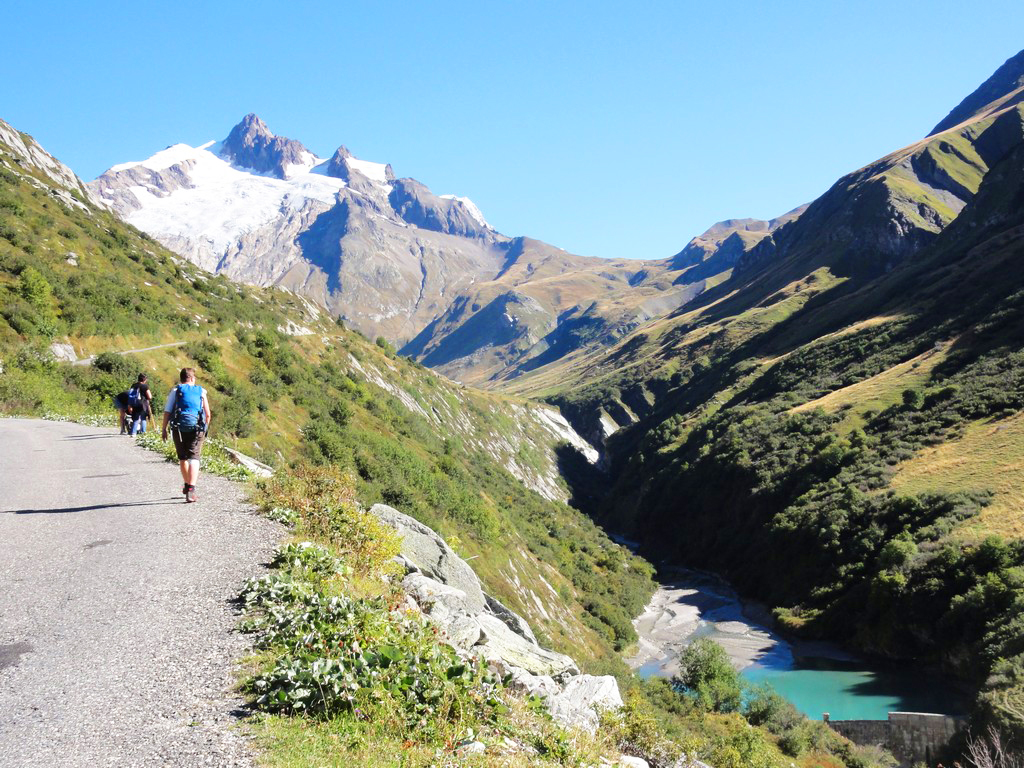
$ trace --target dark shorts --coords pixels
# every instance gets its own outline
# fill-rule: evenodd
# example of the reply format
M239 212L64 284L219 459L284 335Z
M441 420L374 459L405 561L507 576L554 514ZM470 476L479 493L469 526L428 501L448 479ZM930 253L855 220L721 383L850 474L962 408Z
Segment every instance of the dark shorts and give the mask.
M192 460L199 460L205 435L205 431L191 431L172 429L172 436L177 455L179 461Z

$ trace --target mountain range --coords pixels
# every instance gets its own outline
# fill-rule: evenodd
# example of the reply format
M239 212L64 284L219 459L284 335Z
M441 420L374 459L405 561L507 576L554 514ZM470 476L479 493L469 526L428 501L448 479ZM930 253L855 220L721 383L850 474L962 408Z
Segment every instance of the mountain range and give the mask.
M649 557L722 572L744 593L773 607L775 620L791 634L835 638L876 655L928 662L980 690L975 715L1024 735L1024 636L1019 619L1024 593L1017 575L1024 564L1024 461L1024 272L1024 52L1015 56L922 139L844 176L797 217L762 238L738 258L728 279L604 349L591 348L512 383L507 389L556 402L581 434L605 444L604 473L578 471L574 501L612 529L636 541Z
M298 141L274 135L260 118L250 113L223 140L192 147L177 143L141 162L117 164L87 186L94 199L200 267L246 283L287 287L322 305L348 325L372 337L383 336L420 361L462 381L490 387L559 359L585 345L606 346L640 325L682 305L727 276L734 263L758 241L799 212L768 222L740 220L718 223L675 256L658 260L609 260L577 256L528 237L509 237L496 232L469 198L435 194L413 178L396 178L390 165L356 159L343 145L328 159L318 157Z

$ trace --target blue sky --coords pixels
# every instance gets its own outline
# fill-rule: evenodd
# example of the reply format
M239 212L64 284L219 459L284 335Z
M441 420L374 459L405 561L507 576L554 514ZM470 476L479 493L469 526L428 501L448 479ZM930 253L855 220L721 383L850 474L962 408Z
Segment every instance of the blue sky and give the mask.
M732 217L769 218L816 197L841 175L919 138L1008 58L1024 47L1024 3L990 0L978 9L962 2L639 2L635 8L612 2L299 2L142 3L11 2L5 10L5 44L0 50L0 117L29 133L87 181L118 162L142 159L170 144L223 138L244 113L257 112L276 134L297 138L325 157L341 143L362 159L391 163L399 176L413 176L438 192L470 196L500 232L534 236L576 253L601 256L658 258L671 255L715 221Z

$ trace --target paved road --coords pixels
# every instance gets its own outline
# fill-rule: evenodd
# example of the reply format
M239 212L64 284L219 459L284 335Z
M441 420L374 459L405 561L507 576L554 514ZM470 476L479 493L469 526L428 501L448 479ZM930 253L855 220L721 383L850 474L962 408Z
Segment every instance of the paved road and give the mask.
M230 603L246 577L260 573L282 531L244 506L238 485L219 478L201 477L199 504L184 504L178 468L110 430L41 421L0 419L0 765L11 768L42 766L251 766L250 748L237 725L238 698L230 692L236 673L235 660L246 653L247 639L232 630L238 620Z

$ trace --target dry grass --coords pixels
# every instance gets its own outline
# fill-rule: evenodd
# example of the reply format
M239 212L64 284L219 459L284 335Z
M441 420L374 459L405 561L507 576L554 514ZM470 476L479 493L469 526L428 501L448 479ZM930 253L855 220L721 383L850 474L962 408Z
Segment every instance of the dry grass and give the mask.
M1019 414L1005 420L977 422L969 426L962 438L923 451L917 456L899 466L891 484L896 491L909 494L932 491L992 490L995 495L990 505L983 509L980 515L964 523L956 533L967 540L995 534L1008 538L1024 538L1024 415Z
M853 406L853 415L859 415L869 410L881 410L899 402L905 389L921 389L927 383L935 366L944 359L947 347L934 348L871 377L795 407L791 412L800 412L820 408L832 413L844 406Z

